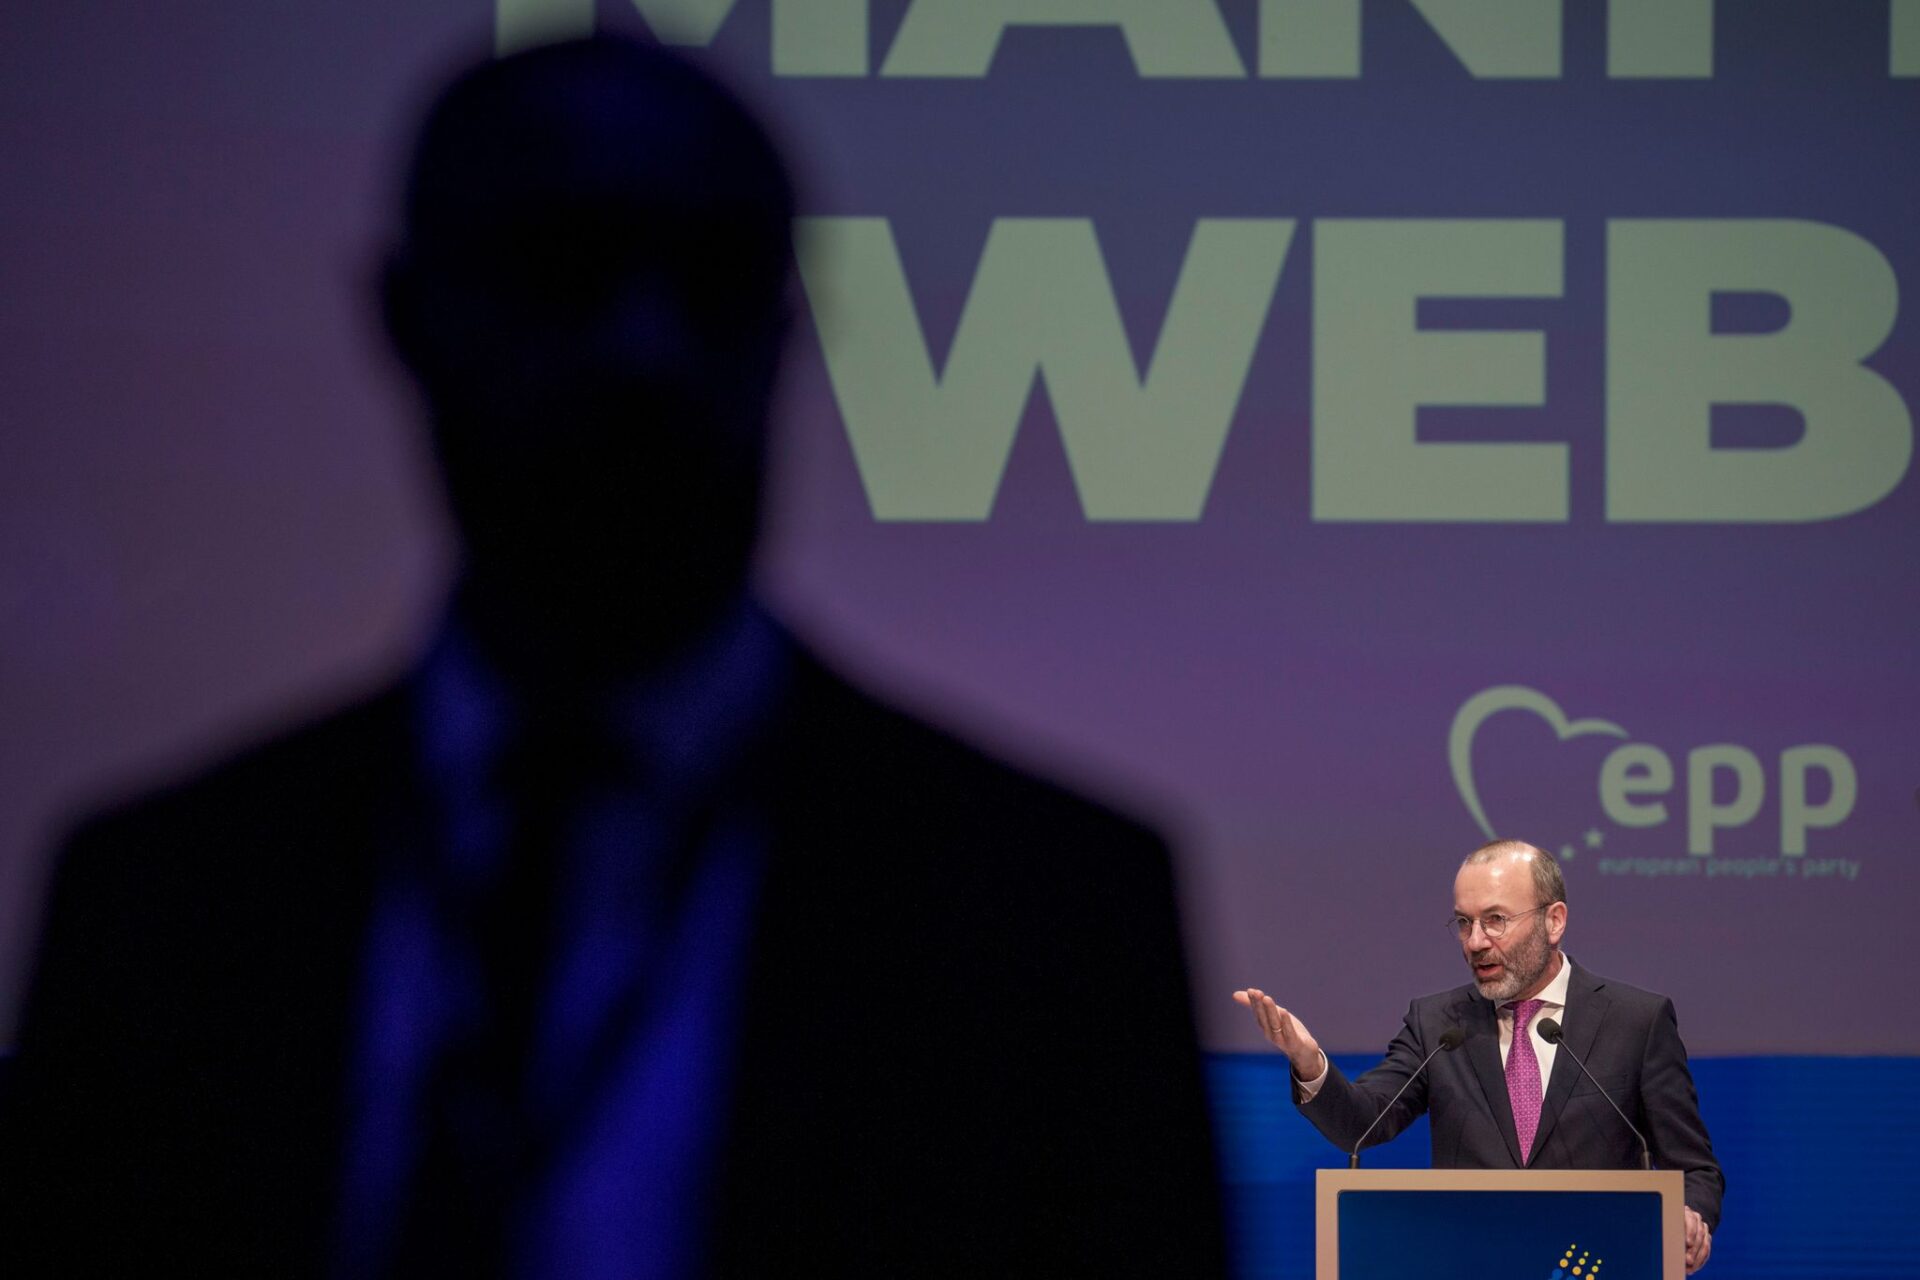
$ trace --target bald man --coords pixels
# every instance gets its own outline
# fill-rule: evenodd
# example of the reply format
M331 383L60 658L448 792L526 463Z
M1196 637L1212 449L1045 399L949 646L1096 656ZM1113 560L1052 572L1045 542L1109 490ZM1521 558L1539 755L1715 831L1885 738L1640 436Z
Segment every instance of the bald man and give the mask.
M1458 870L1448 928L1456 936L1472 979L1469 984L1414 1000L1382 1063L1351 1082L1332 1064L1302 1020L1258 988L1235 991L1235 1000L1251 1008L1263 1033L1291 1062L1294 1100L1301 1113L1342 1150L1389 1141L1423 1113L1430 1115L1432 1164L1437 1168L1632 1169L1640 1166L1640 1143L1572 1062L1539 1033L1542 1020L1558 1021L1569 1046L1648 1140L1655 1166L1685 1174L1686 1263L1690 1274L1706 1263L1725 1182L1702 1120L1671 1000L1585 971L1560 950L1569 919L1564 879L1554 858L1522 841L1495 841L1471 852ZM1389 1111L1389 1101L1450 1030L1464 1035L1463 1052L1439 1055Z

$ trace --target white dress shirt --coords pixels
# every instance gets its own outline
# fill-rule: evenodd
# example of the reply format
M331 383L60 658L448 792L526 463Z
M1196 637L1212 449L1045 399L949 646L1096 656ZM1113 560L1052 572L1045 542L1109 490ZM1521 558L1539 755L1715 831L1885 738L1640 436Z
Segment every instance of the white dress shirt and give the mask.
M1546 1018L1552 1018L1565 1027L1565 1007L1571 968L1570 961L1561 953L1556 952L1558 972L1534 998L1543 1002L1529 1023L1528 1031L1540 1069L1543 1099L1550 1079L1558 1045L1548 1043L1539 1035L1539 1023ZM1510 1052L1513 1035L1514 1012L1512 1000L1501 1005L1496 1012L1503 1068Z

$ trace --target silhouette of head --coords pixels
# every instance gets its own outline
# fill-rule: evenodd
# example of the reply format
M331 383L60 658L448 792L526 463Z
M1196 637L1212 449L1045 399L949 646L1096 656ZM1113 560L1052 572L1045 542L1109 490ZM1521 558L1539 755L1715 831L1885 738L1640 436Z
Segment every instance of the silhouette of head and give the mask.
M481 645L521 677L607 678L647 667L694 637L744 590L758 526L767 414L788 317L793 189L769 136L730 93L684 58L633 40L600 38L547 46L483 64L458 77L430 109L411 160L400 236L383 277L384 316L396 349L422 389L464 559L457 607Z

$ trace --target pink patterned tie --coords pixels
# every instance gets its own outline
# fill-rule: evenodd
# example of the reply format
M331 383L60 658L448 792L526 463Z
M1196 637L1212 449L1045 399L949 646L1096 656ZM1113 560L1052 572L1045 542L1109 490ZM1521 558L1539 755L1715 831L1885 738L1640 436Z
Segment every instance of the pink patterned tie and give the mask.
M1529 1160L1542 1109L1542 1084L1539 1064L1528 1030L1530 1022L1544 1003L1538 998L1515 1003L1512 1007L1514 1020L1512 1041L1504 1067L1523 1167Z

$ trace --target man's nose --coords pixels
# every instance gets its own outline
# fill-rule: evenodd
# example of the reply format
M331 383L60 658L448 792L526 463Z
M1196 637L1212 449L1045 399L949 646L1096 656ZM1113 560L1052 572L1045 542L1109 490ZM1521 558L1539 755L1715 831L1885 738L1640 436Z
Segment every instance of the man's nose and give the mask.
M681 370L693 357L698 340L690 301L668 283L653 276L643 276L629 281L618 293L605 316L600 335L610 357L630 366L643 365L653 372L668 374Z

